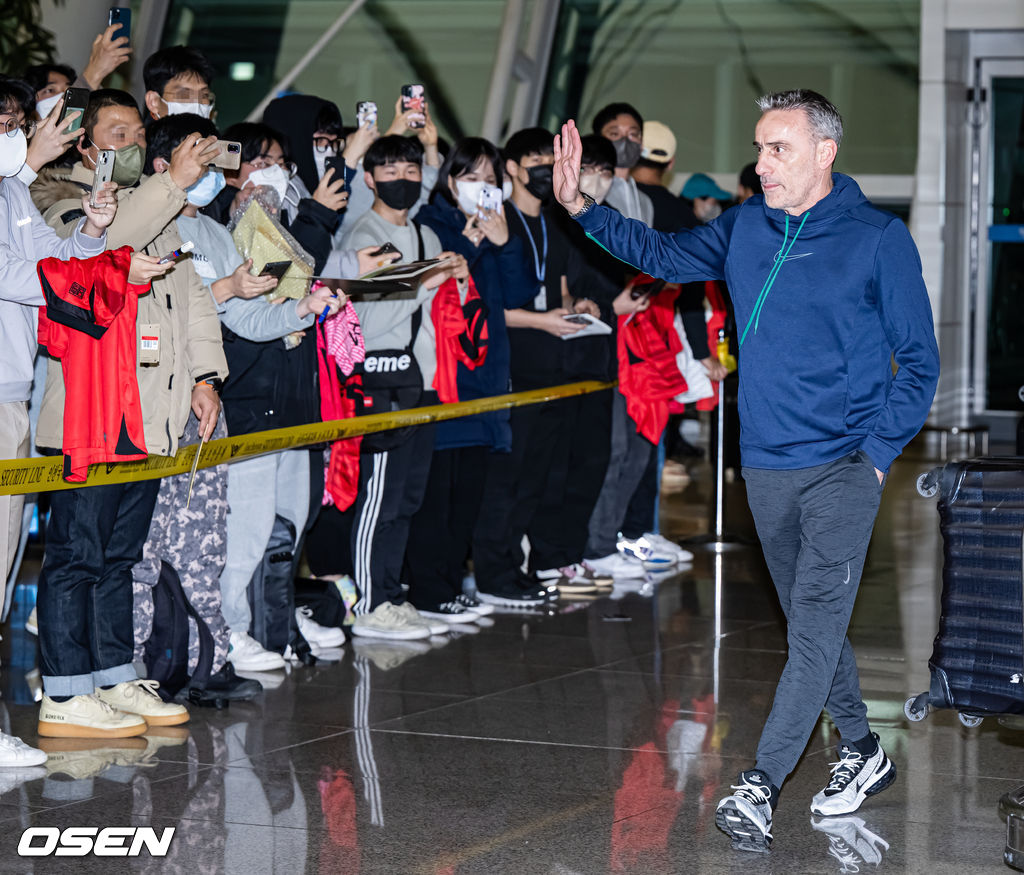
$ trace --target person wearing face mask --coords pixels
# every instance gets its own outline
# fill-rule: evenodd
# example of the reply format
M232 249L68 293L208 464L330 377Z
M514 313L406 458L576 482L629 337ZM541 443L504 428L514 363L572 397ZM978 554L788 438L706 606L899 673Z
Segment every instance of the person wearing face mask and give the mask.
M483 138L469 137L455 143L441 168L440 179L429 204L420 209L418 220L435 231L443 247L465 256L477 290L487 310L488 347L485 362L472 370L459 363L457 377L459 401L503 394L508 391L510 350L504 310L521 307L535 297L536 290L526 264L522 238L509 234L504 208L481 210L478 205L483 192L493 192L500 202L505 175L500 149ZM460 592L464 565L470 551L473 529L480 507L487 460L491 453L508 454L512 439L509 411L499 411L438 423L425 499L411 523L406 565L410 600L421 613L451 621L471 620L494 608Z
M347 195L329 172L315 187L311 196L303 183L287 164L283 134L263 123L242 122L231 126L224 133L224 139L238 141L241 145L240 166L238 170L225 170L226 187L201 211L222 224L227 224L238 205L257 186L267 186L275 191L281 203L280 222L314 260L314 269L319 274L324 274L328 259L336 247L333 235L338 225L340 211L347 202Z
M702 173L694 173L684 185L681 193L681 197L691 202L694 214L700 223L707 224L722 214L724 204L730 203L733 199L733 195L719 186L709 175Z
M179 45L158 50L145 61L143 72L145 90L144 103L147 114L146 122L169 115L187 113L194 114L209 119L214 109L214 96L210 86L215 72L207 58L197 49L187 46Z
M0 351L0 457L10 459L28 456L30 436L27 404L33 383L33 361L36 353L38 309L45 302L36 269L37 262L44 258L90 258L103 252L105 231L116 211L116 202L109 190L103 193L98 209L91 208L86 197L79 200L83 215L63 240L46 225L31 200L27 186L17 178L29 152L25 132L34 96L32 89L22 81L3 78L0 83L0 213L5 217L0 227L5 256L0 261L0 315L5 341ZM6 580L18 542L23 496L2 496L0 506L0 587ZM46 755L0 732L0 767L36 765L46 760Z
M234 470L217 467L198 472L187 521L177 511L186 501L190 478L185 475L163 478L141 563L134 568L136 658L141 660L152 625L152 588L158 581L161 561L177 570L185 595L212 633L215 646L213 673L203 689L208 693L232 699L250 699L261 690L257 682L236 677L233 670L250 671L283 666L281 655L263 652L248 635L248 618L231 617L230 630L221 598L222 570L240 546L251 545L255 564L261 560L267 539L255 544L249 535L261 528L255 507L269 510L272 525L275 503L270 495L280 454L237 464ZM175 222L181 239L193 241L190 263L213 297L222 325L255 343L278 341L285 335L308 328L318 312L339 306L326 291L273 307L263 296L277 285L277 279L251 275L252 260L242 260L226 227L197 212L225 185L221 169L211 166L186 192L187 200ZM159 119L149 126L145 173L167 173L174 150L190 135L218 136L212 121L184 113ZM269 351L259 359L264 367L276 373L279 379L256 387L250 396L267 396L260 401L270 408L287 409L290 398L303 392L314 382L309 372L299 373L286 387L288 366ZM212 437L225 437L235 409L228 389L245 382L252 390L255 376L238 365L226 344L225 353L231 374L223 391L225 417L218 423ZM304 423L316 416L313 402L298 421L264 421L263 428ZM199 441L199 420L190 416L183 443ZM246 501L246 487L256 484L260 500L256 506ZM198 657L198 641L192 642L190 660ZM241 487L234 496L231 487L244 474ZM237 429L232 423L231 434L244 430L240 415ZM204 534L197 539L192 533L199 528ZM309 455L298 450L302 462Z
M530 292L525 303L505 311L510 347L510 382L513 392L557 385L573 379L565 366L571 344L588 344L589 339L561 340L581 329L578 324L563 319L574 309L593 313L597 306L590 300L573 301L568 282L578 256L550 211L552 147L551 134L542 128L529 128L511 135L503 150L505 174L512 182L512 194L503 206L510 237L521 242ZM523 573L522 537L527 533L542 546L538 556L544 557L543 533L532 525L552 468L552 461L566 431L573 404L554 403L515 408L510 412L511 448L508 454L491 453L487 456L482 499L473 537L472 549L478 596L484 603L509 606L543 604L548 595L533 572ZM591 428L584 416L582 429ZM558 562L535 566L545 569Z
M87 657L79 645L69 646L66 639L79 634L61 622L47 621L47 615L67 620L59 605L100 583L132 588L131 566L141 559L161 483L146 481L128 486L98 486L51 495L51 523L43 569L48 587L40 587L39 629L43 653L52 653L45 674L57 676L40 722L65 705L86 722L86 731L94 730L95 717L82 705L84 681L77 669ZM151 294L140 296L136 324L158 339L148 361L136 361L146 448L150 455L173 456L186 433L213 436L220 417L219 390L228 373L217 315L212 298L187 257L153 282ZM213 139L193 130L173 150L164 172L142 176L145 133L136 104L129 94L110 89L93 92L83 118L84 137L77 147L83 160L74 166L65 186L80 197L90 189L98 150L115 149L115 179L122 181L118 189L118 214L105 236L108 248L130 245L136 251L160 259L184 245L174 220L187 201L187 190L200 180L217 152ZM50 360L35 442L43 452L59 450L62 441L65 388L60 363ZM165 705L142 689L115 687L98 695L115 708L153 711ZM47 221L61 237L73 231L82 208L63 198L46 211ZM116 653L132 652L131 632L118 625ZM106 553L101 539L115 527L119 536L116 554ZM79 556L103 557L85 564L74 560Z
M436 344L430 309L437 289L448 277L464 278L469 275L465 257L443 249L435 231L408 218L409 211L419 198L422 182L423 147L417 139L393 135L377 139L364 157L364 181L375 193L373 208L346 228L342 245L351 249L391 242L402 255L400 263L436 258L449 259L448 263L418 277L420 283L415 299L355 303L366 347L366 360L355 369L362 382L365 404L383 409L437 403L437 394L432 390L436 368ZM363 437L358 494L354 508L352 548L355 581L361 595L355 605L352 631L355 636L389 639L415 639L445 632L449 624L422 616L403 594L401 580L411 519L423 501L431 464L435 427L429 423L378 441Z
M606 204L628 218L636 218L651 226L654 216L654 208L650 198L638 188L630 173L640 159L643 151L642 134L644 122L638 111L631 104L620 102L610 104L599 111L594 118L592 128L594 134L602 136L611 141L616 153L615 177L606 199Z

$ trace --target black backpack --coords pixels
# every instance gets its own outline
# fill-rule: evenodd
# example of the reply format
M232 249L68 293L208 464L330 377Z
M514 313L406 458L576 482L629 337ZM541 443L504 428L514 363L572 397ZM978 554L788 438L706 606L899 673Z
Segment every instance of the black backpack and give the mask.
M306 665L315 663L310 646L299 632L295 615L294 573L296 564L294 551L296 538L294 524L283 517L276 515L271 535L261 563L255 570L248 589L248 597L252 616L250 634L264 649L283 654L289 644L297 657Z
M171 701L185 687L201 690L205 687L211 674L215 647L211 632L189 601L183 589L177 571L165 561L162 561L158 580L152 591L154 610L152 632L144 647L144 657L148 678L160 682L159 693L164 700ZM195 622L198 631L199 653L195 672L190 676L188 671L190 619Z

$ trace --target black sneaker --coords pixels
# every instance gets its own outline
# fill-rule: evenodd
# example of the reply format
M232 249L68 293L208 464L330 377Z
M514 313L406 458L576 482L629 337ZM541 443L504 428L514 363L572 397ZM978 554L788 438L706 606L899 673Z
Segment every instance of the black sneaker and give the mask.
M733 847L738 850L761 852L769 850L773 837L771 832L773 816L773 790L766 774L759 770L754 769L739 773L737 785L732 786L734 793L722 799L717 806L716 825L733 840Z
M534 607L544 605L547 599L546 593L538 587L527 588L513 583L508 585L494 587L491 591L486 591L478 587L477 596L479 600L485 604L507 607Z
M263 687L258 681L238 676L232 664L229 660L221 669L210 675L205 686L201 688L187 686L180 691L176 700L202 706L222 708L229 701L250 701L263 692Z
M473 611L481 616L487 616L494 613L494 609L493 605L485 604L475 597L464 594L460 594L455 597L455 602L463 607Z
M879 744L874 754L867 757L844 743L839 749L839 761L832 764L832 777L828 785L813 798L811 805L812 813L822 816L845 815L856 811L867 797L875 795L890 786L896 778L896 769ZM877 733L872 733L877 743L879 739Z

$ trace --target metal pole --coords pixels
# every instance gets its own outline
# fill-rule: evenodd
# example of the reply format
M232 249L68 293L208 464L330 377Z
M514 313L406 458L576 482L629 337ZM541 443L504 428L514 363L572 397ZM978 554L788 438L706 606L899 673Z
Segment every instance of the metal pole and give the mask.
M525 50L530 63L529 78L519 83L515 95L509 122L509 130L514 131L536 124L549 64L558 19L560 0L537 0L532 15Z
M485 112L481 128L481 136L495 143L500 139L505 104L515 62L525 5L524 0L507 0L502 23L498 36L497 50L485 105Z
M723 380L719 385L719 396L717 408L717 448L716 471L716 520L715 529L716 541L722 542L724 534L724 472L725 424L725 386Z
M367 0L353 0L345 10L299 60L268 92L247 117L247 121L258 121L266 107L281 90L291 85L295 80L319 54L356 12L360 10L365 4Z

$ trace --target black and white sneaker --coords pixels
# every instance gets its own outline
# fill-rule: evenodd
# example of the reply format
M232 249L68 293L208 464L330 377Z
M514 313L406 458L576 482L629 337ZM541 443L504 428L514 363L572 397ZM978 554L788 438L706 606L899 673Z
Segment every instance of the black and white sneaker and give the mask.
M892 784L896 776L895 766L885 754L880 744L873 755L866 757L858 751L845 744L839 748L839 761L831 764L832 777L828 785L814 797L810 807L813 814L824 816L844 815L856 811L867 797L877 794ZM873 736L878 742L878 735L873 732Z
M475 622L481 615L453 600L428 609L421 608L417 609L421 616L436 620L440 620L448 624L466 624Z
M771 832L773 815L772 800L773 793L767 775L759 770L753 769L740 773L737 785L731 786L735 792L719 801L716 812L716 826L732 838L734 849L757 852L766 852L770 847L773 837Z
M528 588L512 584L507 586L497 587L490 591L478 589L477 598L485 604L506 607L522 607L529 608L543 606L549 597L545 591L539 587Z
M889 850L889 843L870 829L862 818L849 815L823 818L811 818L811 824L813 829L826 835L829 842L829 854L841 864L841 873L855 873L861 871L861 866L866 864L878 868L883 861L884 852Z
M455 597L454 601L463 607L473 611L481 616L487 616L494 613L494 606L489 604L485 604L475 597L465 594L460 594Z

